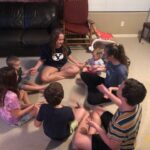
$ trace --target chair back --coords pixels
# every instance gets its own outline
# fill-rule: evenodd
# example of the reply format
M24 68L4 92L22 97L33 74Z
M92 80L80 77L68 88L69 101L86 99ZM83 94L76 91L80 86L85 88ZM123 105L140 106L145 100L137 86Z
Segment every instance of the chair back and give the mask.
M70 23L81 24L87 22L88 14L88 0L64 0L64 21Z

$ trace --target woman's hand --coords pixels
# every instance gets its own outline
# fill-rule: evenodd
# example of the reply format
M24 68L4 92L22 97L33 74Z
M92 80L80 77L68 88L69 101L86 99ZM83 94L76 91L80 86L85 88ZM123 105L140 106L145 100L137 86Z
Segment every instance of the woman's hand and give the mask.
M29 71L30 75L35 75L35 74L38 70L40 66L44 63L44 60L39 59L34 67L30 68Z

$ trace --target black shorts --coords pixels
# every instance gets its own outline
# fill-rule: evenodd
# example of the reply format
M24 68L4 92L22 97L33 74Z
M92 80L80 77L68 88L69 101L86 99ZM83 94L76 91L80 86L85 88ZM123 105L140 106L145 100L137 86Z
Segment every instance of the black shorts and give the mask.
M98 134L94 134L93 136L92 134L92 150L110 150L110 149L104 142ZM107 111L103 113L101 117L102 125L106 131L107 133L108 129L109 123L111 120L113 115L109 112Z
M44 65L46 66L53 67L58 69L59 72L63 66L64 65L59 65L55 66L51 65Z
M94 134L93 136L92 134L92 150L111 150L103 141L99 135L98 134Z
M108 129L109 123L111 120L113 116L113 114L108 111L105 111L102 115L100 119L101 119L102 126L103 126L106 132L108 132Z

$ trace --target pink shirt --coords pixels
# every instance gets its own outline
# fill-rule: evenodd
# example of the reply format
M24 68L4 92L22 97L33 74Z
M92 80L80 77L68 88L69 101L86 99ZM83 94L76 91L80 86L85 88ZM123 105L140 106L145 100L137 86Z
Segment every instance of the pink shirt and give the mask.
M16 118L13 116L12 115L10 112L12 110L16 109L20 109L20 107L19 100L17 96L14 92L10 91L7 91L7 92L4 99L4 106L0 107L0 118L6 122L8 124L16 124L18 122L18 118Z

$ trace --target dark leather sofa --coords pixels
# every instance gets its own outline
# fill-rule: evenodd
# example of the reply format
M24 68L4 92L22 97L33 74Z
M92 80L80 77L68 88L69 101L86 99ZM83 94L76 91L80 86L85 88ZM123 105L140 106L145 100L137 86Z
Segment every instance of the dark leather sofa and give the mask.
M55 4L50 2L40 3L24 3L20 2L10 3L3 2L1 3L0 4L0 57L7 56L7 55L28 56L32 56L37 55L38 57L40 50L40 46L48 42L50 37L51 31L55 28L59 27L60 16L58 8L58 5Z

